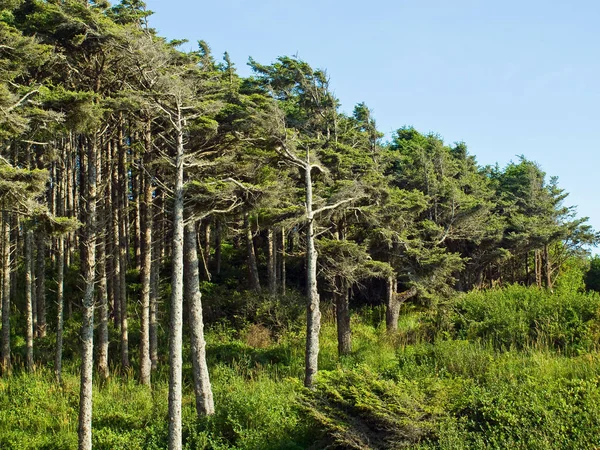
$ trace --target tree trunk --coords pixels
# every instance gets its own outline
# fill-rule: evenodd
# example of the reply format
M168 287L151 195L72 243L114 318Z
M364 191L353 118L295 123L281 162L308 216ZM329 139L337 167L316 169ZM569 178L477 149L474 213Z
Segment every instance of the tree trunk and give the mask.
M121 322L120 326L121 330L121 365L124 370L128 369L130 365L129 357L128 334L127 288L126 279L129 246L128 233L128 225L129 221L128 208L128 187L126 167L126 161L127 155L125 150L122 146L123 141L120 139L119 158L119 187L118 196L120 201L119 222L119 247L120 275L119 286L120 290L119 297L121 302L120 309Z
M247 261L250 279L251 287L255 292L260 293L261 291L260 281L259 277L257 260L253 240L253 235L250 223L248 214L246 212L244 219L244 225L246 233Z
M64 241L65 237L61 236L58 238L57 273L57 320L56 343L55 366L55 375L58 383L62 383L62 361L63 339L63 316L64 294Z
M112 281L114 298L113 309L114 327L119 330L121 326L121 291L120 287L121 277L120 238L119 209L120 208L119 193L120 186L119 179L119 172L115 164L111 163L111 200L112 206L111 210L112 230L111 234L112 238L111 240L112 246L111 256L113 272L112 273ZM114 161L117 155L118 145L112 145L111 160Z
M286 294L286 235L285 230L282 226L281 231L280 259L279 257L280 264L280 278L279 276L280 282L281 294L284 295Z
M96 241L96 185L97 181L96 172L97 143L95 135L88 145L87 185L86 238L86 256L87 260L85 266L85 291L83 301L82 328L81 336L82 342L82 352L79 418L78 434L79 450L92 450L92 393L93 359L94 308L94 300Z
M542 288L542 259L540 250L535 249L535 268L536 284L538 288Z
M398 327L399 311L400 305L397 299L397 281L395 276L388 278L387 283L387 291L386 314L386 328L389 332L393 332L397 331Z
M270 227L267 231L267 268L268 284L269 294L275 295L277 290L276 265L276 241L274 237L274 233L273 228Z
M152 260L152 186L150 177L147 172L151 157L151 150L152 140L149 122L146 127L145 140L145 151L142 160L142 173L140 177L142 180L142 196L137 200L142 199L140 210L141 232L141 308L140 330L141 332L140 343L140 379L142 384L150 386L151 378L150 337L150 303Z
M150 309L149 324L149 337L151 368L154 372L158 366L158 329L157 318L158 300L160 281L160 274L159 270L160 266L160 260L157 259L160 251L162 236L159 235L155 237L152 247L151 285Z
M548 246L549 245L545 244L543 250L543 262L544 276L547 289L551 291L553 290L553 283L551 275L552 273L552 266Z
M33 254L33 231L27 229L25 236L25 291L26 313L26 341L27 349L26 362L27 370L31 373L34 369L33 345L34 333L33 310L32 288L33 290L32 276Z
M401 293L397 293L397 281L395 277L389 277L387 284L387 296L386 321L386 327L389 333L398 331L398 324L400 308L403 303L417 294L417 289L413 287L406 291Z
M304 385L309 388L313 386L318 369L319 337L321 323L320 300L319 294L317 288L317 261L318 255L315 246L312 182L310 161L307 154L305 172L306 215L307 219L306 242L307 284L307 294L308 298L307 307L307 324L305 362L305 376Z
M196 402L196 408L198 416L214 414L214 406L213 397L206 360L206 343L204 337L201 297L199 286L199 270L197 252L196 232L194 223L188 223L185 227L185 297L189 307L189 316L191 340L191 354L193 369L194 387Z
M339 277L336 277L336 286L334 295L336 304L336 316L338 345L338 355L347 355L351 353L352 349L351 336L349 298L349 289L346 282Z
M45 269L46 237L43 233L39 233L37 241L37 310L38 328L37 333L39 337L45 337L47 328L45 296Z
M11 308L10 295L11 291L10 287L11 271L11 240L10 213L4 209L3 216L3 241L2 264L3 271L2 302L2 329L1 358L1 367L2 374L11 374L10 324L10 312Z
M182 446L182 333L183 307L183 261L184 227L183 173L184 157L183 130L183 119L178 115L177 143L175 164L176 170L173 210L172 267L172 279L171 310L169 344L169 393L168 400L169 434L168 450L180 450Z
M221 251L222 241L222 225L220 219L216 219L215 234L215 271L218 276L221 272L222 255Z

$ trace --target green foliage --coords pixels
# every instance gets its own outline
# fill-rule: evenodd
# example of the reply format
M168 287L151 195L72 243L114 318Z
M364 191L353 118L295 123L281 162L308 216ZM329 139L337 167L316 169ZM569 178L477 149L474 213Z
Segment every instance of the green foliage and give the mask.
M458 297L454 305L451 319L456 335L462 338L487 343L498 349L523 349L528 347L549 348L564 352L580 352L594 350L596 340L594 335L600 309L600 297L596 294L588 294L564 291L554 294L544 290L513 285L503 289L487 291L475 291Z

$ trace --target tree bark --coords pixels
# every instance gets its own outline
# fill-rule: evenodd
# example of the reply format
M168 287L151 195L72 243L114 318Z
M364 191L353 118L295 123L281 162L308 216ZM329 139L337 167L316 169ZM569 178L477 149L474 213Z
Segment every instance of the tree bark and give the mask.
M247 260L248 267L251 287L255 292L260 293L261 289L260 281L259 277L257 260L253 240L253 235L249 219L249 216L246 212L244 219L244 225L246 232L246 238Z
M214 415L214 404L206 358L206 342L204 338L204 331L201 298L201 293L199 287L199 272L195 224L188 223L185 227L185 297L189 307L189 316L191 340L191 352L197 415Z
M544 266L544 274L545 278L546 286L551 292L553 288L553 283L551 273L552 275L552 262L551 264L549 249L546 243L543 250Z
M33 252L33 231L27 230L25 233L25 291L26 313L26 341L27 349L26 362L27 370L31 373L34 369L33 345L34 333L33 310L33 304L32 291L33 287L32 278Z
M111 233L111 250L112 270L113 302L113 313L114 325L116 329L120 330L121 324L121 291L120 287L121 277L120 238L119 209L120 205L119 196L120 183L119 182L119 172L115 164L111 162L111 202L112 206L111 211L112 228ZM112 144L111 161L115 160L119 146Z
M282 226L281 230L281 234L280 259L279 257L280 265L280 278L279 276L280 282L281 294L284 295L286 294L286 235L285 230Z
M96 170L97 144L95 135L88 144L87 189L86 245L85 284L85 291L83 301L82 328L81 336L82 342L82 353L78 436L78 450L92 450L92 393L93 359L94 309L94 298L96 251L96 185L97 181Z
M37 332L38 336L42 338L46 336L47 329L45 293L45 271L46 237L43 233L39 233L37 241L37 310L38 328Z
M140 344L140 380L142 384L150 386L151 378L150 337L150 304L152 261L152 186L150 177L147 172L151 158L151 150L152 140L149 122L146 127L145 140L145 150L142 160L142 172L140 176L142 180L142 202L140 207L141 237L141 312L140 327L141 331Z
M276 241L274 236L274 232L271 226L267 231L267 270L268 284L269 294L275 295L277 291L276 262Z
M118 196L120 201L119 216L119 254L120 274L119 287L120 291L119 296L121 304L120 307L120 314L121 322L120 326L121 334L121 364L123 369L127 370L130 365L129 357L128 334L127 288L126 279L129 246L128 233L128 184L127 180L126 163L127 155L125 150L122 145L124 141L120 140L119 157L119 187Z
M169 433L168 446L169 450L180 450L182 446L182 333L183 307L183 256L184 224L183 169L184 161L183 120L179 112L178 119L176 158L175 163L176 171L173 210L172 267L172 281L171 310L169 344L169 392L168 401Z
M215 271L217 275L220 275L221 271L222 255L221 251L222 241L222 225L220 219L216 219L215 234Z
M542 288L542 259L540 250L536 249L534 254L535 258L535 268L536 284L538 288Z
M349 295L349 289L346 282L339 277L336 277L336 287L335 291L336 313L337 332L338 342L338 355L347 355L351 353L352 348L350 320Z
M63 318L64 296L64 262L65 258L64 253L64 237L60 236L58 239L57 272L57 320L56 343L55 366L55 373L56 379L60 384L62 381L62 362L64 317Z
M157 320L158 300L160 281L160 274L159 270L160 262L157 258L160 253L160 249L162 237L160 235L155 237L152 247L151 285L150 309L149 324L149 337L151 368L153 372L158 368L158 326Z
M402 293L397 293L397 281L395 277L389 277L387 283L387 297L386 320L386 327L389 333L398 331L398 324L400 308L405 301L417 294L417 289L413 287Z
M305 376L304 385L309 388L313 387L318 368L319 340L319 336L321 324L320 299L317 287L317 262L318 254L315 247L315 242L312 181L311 172L311 167L308 154L306 159L305 176L306 213L307 219L306 242L307 280L307 294L308 298L307 307L307 324L305 360Z
M1 358L1 367L2 374L10 374L12 369L11 364L10 331L10 312L11 308L10 295L11 291L10 287L11 271L11 240L10 213L4 209L3 214L3 240L2 263L3 272L2 301L2 335L1 350L0 354Z

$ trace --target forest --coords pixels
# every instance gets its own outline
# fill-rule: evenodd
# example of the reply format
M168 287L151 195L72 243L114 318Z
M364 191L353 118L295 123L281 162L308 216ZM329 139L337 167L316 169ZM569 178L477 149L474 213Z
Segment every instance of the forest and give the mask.
M103 0L0 0L0 154L1 250L0 449L184 449L598 448L600 432L600 259L590 255L600 236L567 202L567 192L535 162L522 155L505 166L480 166L463 141L447 145L440 136L400 124L390 140L385 140L366 102L345 113L332 91L327 73L296 57L280 56L269 64L248 59L253 75L241 78L227 54L217 58L203 40L194 51L181 51L183 41L163 39L151 26L152 17L142 0L122 0L114 6Z

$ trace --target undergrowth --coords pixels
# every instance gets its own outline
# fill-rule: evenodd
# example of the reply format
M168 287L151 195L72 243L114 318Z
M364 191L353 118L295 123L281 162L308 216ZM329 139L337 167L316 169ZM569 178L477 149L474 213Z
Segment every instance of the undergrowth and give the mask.
M398 333L390 334L375 319L382 314L378 307L352 315L353 353L343 357L337 357L336 329L331 318L324 322L321 335L320 370L315 390L306 390L302 384L304 365L304 332L297 322L292 326L262 322L249 324L237 331L222 322L207 329L207 351L216 408L214 417L197 419L194 408L190 360L185 357L183 419L185 449L313 449L328 448L383 449L406 448L437 449L591 449L600 447L600 355L597 351L600 300L597 295L564 292L557 294L514 286L503 290L465 294L433 312L406 309L400 319ZM56 382L50 367L29 375L17 369L12 377L0 378L0 449L71 449L77 447L78 373L76 359L67 359L62 384ZM94 386L94 449L164 449L167 442L167 371L164 367L153 375L152 390L137 384L134 372L122 373L116 365L109 380Z

